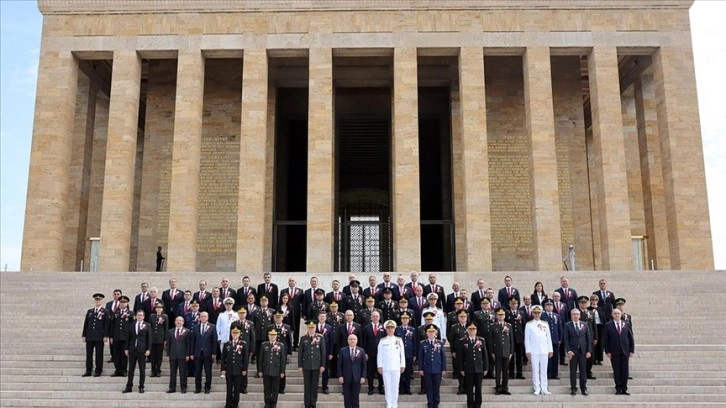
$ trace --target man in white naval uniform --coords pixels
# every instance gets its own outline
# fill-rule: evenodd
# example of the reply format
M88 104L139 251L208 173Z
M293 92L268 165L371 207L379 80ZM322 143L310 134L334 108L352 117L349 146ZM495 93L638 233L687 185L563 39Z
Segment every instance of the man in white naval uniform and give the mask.
M534 391L534 395L548 395L552 394L548 390L548 378L547 374L548 360L553 354L553 347L548 323L540 319L542 314L542 308L538 305L534 305L531 310L533 319L526 324L525 331L525 350L527 357L531 363L532 373L532 379Z
M441 309L437 307L438 295L434 293L430 293L427 298L429 305L422 310L421 315L421 322L425 321L424 314L430 311L435 314L433 322L440 330L441 336L441 340L446 344L447 336L446 330L447 324L447 320L445 312Z
M217 336L220 349L219 355L222 355L222 351L224 350L224 345L229 341L230 335L230 328L232 323L239 320L239 316L233 309L235 301L232 297L228 297L224 299L224 303L226 310L220 313L217 320L216 325Z
M378 345L377 366L378 373L382 375L384 385L387 408L398 408L399 385L400 377L406 367L406 361L403 340L399 337L394 336L396 324L393 320L387 320L384 325L386 330L387 336L380 340Z

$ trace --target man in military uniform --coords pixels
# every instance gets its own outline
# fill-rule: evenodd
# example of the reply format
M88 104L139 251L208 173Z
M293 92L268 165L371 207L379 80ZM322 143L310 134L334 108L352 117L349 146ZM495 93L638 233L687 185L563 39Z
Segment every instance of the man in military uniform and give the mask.
M277 342L283 343L287 352L286 357L286 362L289 363L290 356L292 355L293 350L292 346L293 342L292 330L289 325L282 322L284 313L280 311L277 311L274 316L274 323L268 329L277 331ZM281 378L279 392L281 394L285 394L286 378Z
M459 316L460 316L459 312L463 310L463 305L464 301L460 298L456 298L453 303L451 312L447 313L447 328L446 330L449 334L453 325L459 323ZM453 343L454 339L454 336L449 336L449 340ZM467 315L467 324L468 322L468 312ZM464 324L464 329L466 326Z
M325 370L327 358L329 352L326 348L326 343L322 335L316 333L316 323L313 321L306 322L307 332L300 340L298 351L298 371L303 374L304 384L304 408L315 408L317 402L319 377Z
M548 359L552 357L553 353L553 344L551 338L550 330L547 322L541 320L542 310L541 305L534 305L531 310L533 318L527 324L525 328L525 349L532 368L532 379L534 395L549 395L547 369Z
M467 408L481 408L482 404L482 398L481 389L483 377L489 369L487 355L486 343L485 339L477 335L477 329L475 324L470 323L467 329L467 335L461 342L459 350L457 354L458 364L461 369L460 374L464 376L464 386L467 396Z
M326 346L327 355L326 358L326 367L329 367L330 363L332 360L332 352L334 344L333 341L333 336L332 327L327 322L327 311L321 311L318 315L318 319L316 325L316 333L322 336ZM323 394L328 394L329 369L326 369L322 374L322 381L321 386Z
M387 408L398 408L399 387L401 374L406 370L406 358L402 339L395 335L396 323L392 320L385 321L386 336L379 341L377 355L377 373L382 376L385 389L385 396L387 404Z
M170 365L170 377L168 393L172 393L176 392L176 383L177 369L179 372L181 389L181 393L186 393L188 381L188 364L192 351L191 344L192 334L191 330L183 327L184 319L179 315L175 320L175 327L167 331L166 336L166 349L168 358Z
M397 315L398 304L392 299L392 290L389 288L383 288L383 299L376 306L381 312L381 320L383 321L394 320Z
M477 333L479 335L487 340L487 348L490 352L492 350L492 346L489 342L490 338L491 327L496 319L494 311L491 307L490 300L486 297L482 297L479 302L481 309L475 312L471 321L477 325ZM488 357L489 367L491 368L485 376L485 379L494 379L494 360L489 352ZM482 294L486 291L482 290Z
M429 311L423 315L424 323L417 328L417 331L419 338L426 338L428 329L433 327L436 332L436 338L441 341L440 329L433 323L434 313ZM424 388L424 379L422 376L420 386L419 395L423 395L427 393Z
M366 299L366 307L359 312L358 317L358 323L364 328L368 326L372 322L371 318L373 311L378 312L380 317L381 311L375 307L375 300L374 296L368 296Z
M491 327L489 343L491 347L490 353L495 363L495 394L500 394L511 395L508 389L508 366L513 354L515 346L514 341L514 333L511 325L505 321L506 313L504 308L500 307L495 310L496 317L496 321Z
M285 377L287 350L282 342L277 341L278 334L276 330L268 330L267 335L268 340L262 343L257 363L257 368L258 376L263 378L264 396L265 408L276 408L280 384L280 380Z
M336 335L340 326L345 322L345 315L339 311L338 303L333 300L330 304L330 312L326 318L326 322L331 328L331 335L332 349L330 352L332 358L328 365L328 370L329 378L337 378L337 353L335 352L338 348L338 339Z
M350 293L348 297L348 301L346 305L346 311L349 310L353 311L355 315L358 315L361 310L365 307L365 299L360 291L360 282L356 280L350 282ZM346 342L341 344L341 347L345 347Z
M458 321L451 326L450 337L450 344L454 368L452 372L454 378L458 380L458 388L457 395L461 395L465 393L464 386L464 377L461 373L463 367L459 365L460 360L456 357L462 350L462 345L467 336L468 316L466 310L460 309L458 313Z
M233 297L228 297L224 299L225 311L219 314L215 326L217 333L217 337L220 349L219 358L221 360L221 352L223 349L225 344L230 338L230 332L231 324L239 318L237 313L235 313L233 309L235 301Z
M318 322L318 314L322 312L328 313L330 311L328 303L324 302L323 298L326 292L320 288L315 291L316 301L310 304L308 308L307 315L309 319Z
M241 332L240 339L246 343L248 347L247 348L250 360L254 354L252 349L256 344L256 334L253 322L246 319L247 313L247 309L242 305L237 311L239 319L231 324L231 329L238 328ZM240 390L242 394L247 394L248 376L244 375L241 380Z
M82 333L82 339L86 346L86 370L82 376L86 377L90 376L93 369L93 358L95 349L95 364L96 368L93 374L94 378L100 376L103 369L103 355L104 343L107 339L109 335L109 317L111 313L101 305L105 295L97 293L92 296L95 301L95 307L88 309L84 322Z
M427 408L438 408L440 401L440 386L442 378L446 371L446 359L443 342L437 339L437 329L432 325L426 330L427 336L426 340L421 341L418 348L418 369L426 390L427 398Z
M524 347L524 326L526 323L526 318L523 312L518 307L518 300L513 297L509 300L510 309L507 312L507 321L512 327L514 338L514 358L509 363L509 378L515 378L515 367L516 369L516 379L524 379L522 368L523 364L523 360L525 352Z
M439 302L439 296L435 293L431 293L427 295L427 299L429 303L427 307L423 309L422 314L424 317L427 312L434 312L433 321L439 329L442 340L445 344L447 340L446 323L446 315L443 309L437 307L437 302ZM444 290L440 286L436 285L431 285L432 288L434 286L438 289ZM432 276L435 282L435 275L431 273L430 280Z
M595 313L591 312L588 308L589 297L584 295L577 298L578 308L580 312L580 321L588 325L588 327L592 335L592 342L593 350L599 339L596 322ZM586 366L587 378L594 380L596 379L592 373L592 369L594 362L595 353L593 352L587 357Z
M130 329L134 321L134 316L128 306L129 298L123 295L118 298L122 305L112 317L112 332L109 341L112 347L112 357L115 368L115 371L112 377L127 376L128 359L125 353L126 343Z
M149 319L151 334L151 356L150 360L151 366L151 377L161 377L161 367L165 337L169 328L169 324L167 315L163 313L163 304L157 304L156 309Z
M396 311L395 320L399 325L402 324L401 316L406 313L409 317L409 325L413 327L417 327L417 319L415 314L413 310L408 307L408 299L405 297L401 297L398 302L398 308Z
M273 323L274 317L274 310L268 307L268 298L264 295L260 297L260 307L255 309L253 313L253 318L255 326L257 344L255 348L255 354L259 357L260 348L267 337L268 327ZM254 356L252 360L254 363Z
M562 343L563 335L563 319L556 313L554 313L553 308L554 303L551 299L547 299L544 303L545 311L542 316L542 320L547 321L550 331L551 339L553 347L553 354L548 361L548 379L559 379L558 371L559 351L559 347Z
M413 373L413 366L417 357L417 350L419 343L419 337L416 329L409 325L412 316L407 313L405 313L400 316L401 321L401 325L395 328L394 336L401 338L403 342L406 362L406 368L400 377L399 394L412 395L411 388L411 381ZM405 298L401 298L401 300L405 300Z
M200 321L200 303L196 300L191 300L191 310L183 316L184 322L184 327L192 331Z
M242 378L247 376L249 360L249 345L240 338L241 330L237 327L233 327L230 332L231 338L229 342L225 343L222 349L221 366L221 371L226 380L226 399L225 408L238 408L242 383Z

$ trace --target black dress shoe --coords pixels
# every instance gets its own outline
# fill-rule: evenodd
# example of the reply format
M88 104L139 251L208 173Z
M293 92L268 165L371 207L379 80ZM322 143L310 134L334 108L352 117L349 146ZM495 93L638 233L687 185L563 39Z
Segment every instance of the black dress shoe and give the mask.
M82 377L87 377L92 375L91 372L84 372L86 373L82 374Z
M622 390L621 395L625 395L627 396L632 395L627 391L623 391Z
M581 393L582 395L587 396L590 394L586 391L588 390L582 390Z
M119 377L123 375L120 373L115 372L110 376L113 377Z
M241 393L244 394L248 394L248 392L245 388L245 390L242 390Z
M464 394L464 390L460 389L457 391L457 395L462 395Z
M559 380L560 378L561 377L558 376L554 377L554 379Z
M592 375L590 375L586 377L588 378L586 379L594 380L598 379Z
M201 393L203 391L200 389L195 389L194 393L197 394Z
M495 390L495 395L499 395L502 393L498 390Z
M327 394L325 395L329 394L329 390L328 388L324 388L323 390L323 394Z
M571 390L571 395L574 396L577 394L576 390Z
M507 390L505 390L501 392L502 394L507 395L511 395L511 392Z
M385 391L383 389L379 389L378 392L380 395L385 395Z
M101 375L101 373L99 372L94 372L93 377L100 377Z
M129 387L125 388L122 392L123 393L128 393L132 392L132 389Z
M188 390L184 388L182 389L181 390L181 394L185 394L187 391Z
M522 375L520 375L515 378L517 379L524 379L526 378Z
M368 395L372 395L374 394L374 390L373 389L369 389L368 391Z
M145 392L144 388L140 387L139 388L138 392L141 394L145 393Z
M277 393L281 394L285 394L285 390L281 390Z
M628 376L628 379L631 380L634 378L632 376Z
M205 389L204 392L206 394L210 394L211 389L210 391L210 389Z
M165 392L168 393L174 393L177 391L174 389L169 389Z

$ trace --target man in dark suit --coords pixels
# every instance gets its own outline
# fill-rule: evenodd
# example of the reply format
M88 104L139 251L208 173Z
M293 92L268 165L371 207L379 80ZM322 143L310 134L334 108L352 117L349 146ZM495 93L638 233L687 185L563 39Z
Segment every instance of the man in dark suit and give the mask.
M611 361L614 377L615 386L617 395L630 395L628 391L629 363L629 359L633 356L635 344L632 331L629 325L621 320L622 312L616 308L612 313L612 320L605 325L603 336L603 348L607 356Z
M393 290L394 284L391 280L391 274L388 272L384 272L382 276L383 280L384 281L380 283L377 285L378 293L377 291L378 295L377 301L379 301L383 300L383 289L387 289L391 290L392 295L393 294Z
M332 284L332 291L326 294L324 298L324 301L329 304L335 302L338 304L339 310L347 310L347 297L340 289L340 284L338 280L333 280L331 286Z
M287 294L289 298L289 306L294 310L294 318L290 322L290 326L293 333L293 351L296 351L300 336L300 321L303 311L301 306L304 297L304 293L301 288L296 287L296 281L294 277L290 276L288 279L288 286L280 291L280 299L285 294Z
M405 278L401 275L397 276L397 281L393 288L393 298L398 301L403 298L408 299L414 295L413 290L409 287L406 286Z
M225 309L224 303L224 298L222 298L219 288L215 287L212 291L212 296L207 300L206 304L200 304L200 312L205 311L208 313L209 322L210 321L216 322L220 313L222 313Z
M616 297L614 296L613 292L609 291L607 287L607 283L606 279L599 279L599 290L593 292L599 299L598 304L603 310L605 317L606 322L610 320L612 315L612 310L614 309Z
M221 372L226 381L226 402L225 407L230 408L235 408L239 407L240 393L242 389L242 379L247 376L248 372L249 358L249 345L241 339L241 331L239 327L233 327L230 332L231 338L229 342L225 343L222 349L221 366Z
M90 376L93 369L93 358L95 349L95 372L92 374L96 377L100 376L103 370L103 355L104 343L109 336L110 328L110 312L101 306L104 295L96 292L93 296L96 306L87 310L81 337L86 345L86 372L81 376L86 377Z
M309 310L309 306L316 301L316 292L318 288L318 278L314 276L310 278L310 288L306 289L304 293L304 297L302 301L302 312L301 316L304 316L305 320L312 320L316 321L318 319L314 319L308 314Z
M554 291L561 295L561 301L567 305L568 310L574 310L577 306L577 301L578 297L577 292L574 288L569 288L569 280L565 275L560 278L561 287Z
M319 377L325 370L328 353L327 346L322 335L316 333L316 322L310 321L306 324L307 334L302 337L299 344L298 363L298 371L303 374L304 384L304 408L314 408L317 402Z
M206 290L207 284L206 280L200 280L199 283L199 291L193 293L192 300L195 300L201 304L199 305L206 303L207 299L211 298L211 293Z
M264 401L266 407L272 408L276 408L279 391L279 383L282 378L285 378L286 362L286 358L287 352L284 344L276 340L278 335L274 329L267 332L268 340L262 344L260 354L257 363L258 376L263 377Z
M373 275L368 277L369 286L363 289L363 294L364 298L374 297L375 301L379 301L379 298L382 298L381 289L379 289L379 285L376 284L377 281L375 276Z
M553 354L548 361L548 379L559 379L558 369L559 367L559 345L562 344L564 324L561 316L553 312L553 306L554 302L550 299L547 299L544 303L545 312L541 318L548 323L553 347Z
M166 350L170 366L170 377L168 393L172 393L176 392L177 369L179 372L181 393L186 393L187 389L188 367L188 362L192 353L191 342L193 335L191 330L184 327L184 319L180 316L175 319L175 327L166 331Z
M423 295L424 287L421 285L417 285L417 289L415 289L414 296L409 299L408 306L412 311L415 317L415 321L417 326L423 325L423 319L421 317L423 309L428 308L428 302Z
M115 289L113 292L113 298L111 301L107 302L105 307L108 311L113 313L113 312L117 311L119 306L120 306L119 298L122 294L122 293L121 289Z
M488 343L491 347L490 353L495 363L495 393L498 394L512 395L508 390L508 364L513 355L515 346L514 343L514 333L511 325L505 321L506 313L504 308L500 307L495 310L496 321L490 328L490 337Z
M343 388L344 402L344 408L360 408L359 398L361 386L365 381L366 373L366 353L364 349L357 347L358 337L354 335L349 335L347 341L348 347L341 348L338 358L338 365L337 370L339 374L338 379Z
M134 316L138 310L143 310L145 313L145 315L148 319L155 310L155 306L158 302L163 304L163 300L160 293L158 288L150 286L148 296L145 296L145 300L137 306L135 303L133 311Z
M215 325L208 322L208 313L203 311L200 315L200 322L197 328L193 331L192 342L192 354L191 359L195 361L195 394L201 393L202 387L201 381L202 377L202 370L204 370L205 376L205 385L204 390L205 394L209 394L211 389L212 373L212 360L216 357L218 348L217 340L217 333Z
M421 341L418 347L417 359L418 361L418 370L423 381L427 396L427 408L438 408L440 401L440 388L441 380L446 371L446 360L443 342L437 339L437 331L434 326L430 326L426 331L427 335L426 339Z
M461 290L459 282L453 282L452 287L452 293L448 294L446 298L446 305L445 309L448 313L455 310L455 302L457 299L461 299Z
M220 288L220 296L224 299L228 298L232 298L233 300L237 300L237 294L235 290L230 285L230 279L224 276L221 280L219 290Z
M244 276L242 280L243 284L241 287L236 290L236 294L235 305L243 305L247 303L247 298L250 294L254 295L256 300L257 294L257 290L251 286L251 282L249 276Z
M175 315L184 317L187 313L191 311L192 292L189 290L184 291L184 299L177 307Z
M478 308L482 301L486 296L486 290L485 283L484 279L477 279L477 288L472 292L471 297L471 301L476 308Z
M162 271L163 265L164 262L166 258L162 255L162 247L158 245L156 255L156 267L155 271L158 272Z
M139 372L139 393L144 393L146 357L150 356L151 340L151 334L150 325L144 322L144 312L139 310L136 314L136 322L129 331L128 338L125 347L125 354L128 358L129 367L128 372L128 378L126 388L121 392L128 393L132 391L134 376L134 372L138 362Z
M467 408L481 408L482 404L481 386L483 376L489 371L486 344L486 340L477 335L477 326L471 322L467 328L467 337L460 341L460 347L457 353L458 364L461 369L461 373L464 377L464 385L467 395Z
M269 307L273 309L277 308L279 297L279 293L278 286L271 282L271 272L264 272L263 277L264 283L259 284L257 288L258 302L259 305L259 300L263 295L267 296L269 303Z
M418 281L419 275L420 274L416 271L411 271L410 274L410 280L405 286L410 289L411 296L414 296L416 293L416 289L420 287L423 292L423 287L424 285L420 282Z
M592 334L587 324L580 321L580 309L573 309L571 312L571 320L565 325L564 336L565 349L569 360L570 368L570 375L571 395L576 395L577 388L576 387L577 371L579 367L579 382L582 395L588 395L587 389L586 362L587 358L590 358L592 351Z
M434 293L438 296L436 303L436 307L443 310L445 312L447 311L445 303L446 295L443 286L437 284L437 278L435 274L432 273L428 275L429 284L424 286L424 290L423 295L427 297L429 294Z
M387 335L383 326L380 322L380 314L377 310L371 313L371 323L367 326L363 328L362 345L365 350L368 357L366 375L368 382L368 395L374 394L374 379L378 378L378 393L384 395L384 389L382 376L377 371L377 358L378 344L381 339Z
M362 334L362 329L361 325L354 321L355 313L351 310L345 311L345 320L338 328L335 337L333 354L338 355L341 348L346 347L348 336L353 335L360 338Z
M177 315L178 306L184 299L184 291L177 288L177 278L170 278L168 282L170 288L166 290L162 293L162 299L164 306L164 311L170 319L175 319Z
M510 276L506 276L504 279L505 286L500 289L498 293L498 301L502 307L506 307L509 305L512 298L516 299L518 304L521 304L521 300L519 291L514 287L512 285L512 279Z
M342 290L343 292L344 293L350 297L351 293L351 289L350 287L353 281L356 281L356 279L355 275L351 273L351 274L348 275L348 285L344 286Z
M149 290L149 286L147 282L142 282L140 286L141 288L141 293L137 294L135 298L133 309L134 313L139 310L143 308L143 303L150 297Z

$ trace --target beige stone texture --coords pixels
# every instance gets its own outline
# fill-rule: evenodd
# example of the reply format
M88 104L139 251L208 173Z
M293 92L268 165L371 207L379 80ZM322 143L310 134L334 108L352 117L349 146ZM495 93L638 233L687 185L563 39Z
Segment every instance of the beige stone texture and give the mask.
M461 193L460 205L455 206L457 220L457 270L486 271L492 268L491 228L489 186L489 181L486 102L483 49L478 47L469 47L460 49L459 64L459 116L454 118L454 123L458 122L460 131L456 133L456 128L452 129L454 141L460 140L454 143L454 192L456 198Z
M136 263L138 271L155 271L156 250L158 246L162 246L162 252L167 255L171 177L172 146L174 131L174 118L177 64L175 59L149 60L145 107L146 108L144 130L142 180L139 216L138 249Z
M564 257L570 244L575 245L577 270L594 270L592 222L590 211L590 191L583 104L579 56L557 56L552 58L551 66L552 76L553 107L555 120L556 148L558 172L558 181L562 246L560 252ZM561 265L557 270L565 268Z
M592 186L596 196L598 212L601 261L600 268L608 270L623 270L631 268L631 237L624 138L620 96L617 52L615 47L595 47L588 56L588 66L592 120L593 145L595 158L595 178Z
M464 271L468 270L466 230L466 207L464 201L463 150L462 129L463 123L459 81L455 81L450 88L451 120L451 143L452 165L452 197L454 209L453 218L454 216L455 261L454 270L459 271ZM482 84L483 82L483 54L482 56Z
M652 74L644 74L634 85L641 169L643 181L644 211L647 241L647 251L649 258L655 260L655 269L671 270L668 239L666 204L664 193L662 164L658 130L658 120L656 108L655 87Z
M166 269L172 272L193 271L197 269L197 249L199 210L199 188L202 129L205 61L200 50L179 50L177 66L176 100L174 112L174 129L172 153L170 200L169 213L168 247Z
M69 199L69 173L71 163L75 116L75 109L78 80L78 63L70 53L49 52L42 49L40 56L30 163L21 266L21 271L62 271L64 266L64 239Z
M204 78L203 114L199 179L197 240L197 270L230 272L235 270L237 258L238 215L239 201L242 91L243 60L238 58L206 59Z
M419 270L421 266L420 192L419 187L418 107L417 52L415 48L395 48L393 60L392 137L391 149L392 163L392 202L394 270L401 271Z
M635 101L634 87L630 86L625 91L621 93L621 103L624 141L625 145L626 173L630 215L630 228L632 236L647 236L646 232L643 190L643 179L641 174L640 151L638 138L636 106Z
M529 161L531 184L532 227L534 250L534 270L559 270L561 263L561 229L556 146L550 58L549 48L528 47L523 58L524 68L524 88L526 124L530 139Z
M70 271L77 271L81 269L84 255L86 227L88 208L88 197L90 182L90 163L91 159L95 112L95 104L97 91L96 87L91 85L89 78L84 74L78 75L77 96L75 106L75 119L71 163L69 174L68 212L66 222L66 227L64 247L64 263L63 270ZM86 265L82 267L87 270Z
M108 127L101 225L101 234L99 270L119 272L130 270L130 250L135 179L139 104L141 73L141 59L134 50L116 50L114 52Z
M333 243L335 208L335 168L334 105L332 51L330 48L311 48L309 53L308 124L307 225L307 272L327 272L333 270Z
M268 91L267 112L267 128L266 151L265 189L264 220L264 239L263 248L264 252L263 259L263 271L272 271L272 258L274 218L275 182L274 178L275 170L275 137L276 123L275 119L277 103L276 88L271 85Z
M91 166L90 171L90 188L88 198L88 208L86 230L86 238L96 238L100 237L102 213L103 195L105 174L107 134L109 113L109 96L98 90L96 100L96 109L94 125ZM87 240L85 244L84 258L88 264L90 258L90 245Z
M529 162L530 138L526 129L523 75L523 65L521 56L486 56L484 66L486 87L488 163L491 228L492 270L534 270L534 249L532 225L533 217L532 212L530 166Z
M271 226L265 224L266 180L267 164L268 112L267 108L268 98L268 57L265 49L245 49L244 56L242 78L241 128L240 151L238 209L236 252L236 270L245 273L254 273L262 270L264 266L265 244L265 229Z
M655 52L653 60L653 67L662 163L671 263L671 269L713 269L713 259L704 167L692 49L691 47L672 47L665 45Z

